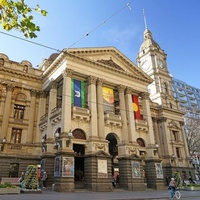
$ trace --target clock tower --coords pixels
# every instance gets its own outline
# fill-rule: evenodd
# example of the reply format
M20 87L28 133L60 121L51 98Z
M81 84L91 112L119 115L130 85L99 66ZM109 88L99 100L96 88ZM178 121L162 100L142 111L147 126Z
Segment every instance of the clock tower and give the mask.
M137 58L138 66L147 74L154 80L148 87L148 90L150 94L150 97L152 101L157 103L160 105L164 105L168 106L171 102L172 98L174 100L172 89L172 76L169 74L166 60L167 56L164 51L160 47L153 39L151 31L146 28L144 32L144 40L140 48ZM167 96L168 100L166 99Z

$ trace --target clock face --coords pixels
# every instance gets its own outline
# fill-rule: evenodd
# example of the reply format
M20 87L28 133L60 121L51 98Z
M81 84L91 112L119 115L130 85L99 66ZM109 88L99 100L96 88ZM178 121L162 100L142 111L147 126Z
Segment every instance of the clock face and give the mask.
M144 61L142 64L142 69L144 70L148 70L150 66L148 61Z
M157 63L160 68L164 68L164 64L162 60L160 59L158 59Z

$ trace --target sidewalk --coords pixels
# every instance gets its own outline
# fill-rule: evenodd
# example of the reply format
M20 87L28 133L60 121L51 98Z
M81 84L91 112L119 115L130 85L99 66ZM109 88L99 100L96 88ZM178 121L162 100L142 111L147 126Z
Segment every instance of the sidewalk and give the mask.
M33 193L27 193L23 194L23 193L16 195L0 195L0 200L35 200L66 200L66 199L73 200L126 200L146 200L150 199L153 200L160 199L165 200L169 199L168 196L168 190L158 191L154 190L140 191L131 191L116 189L112 192L93 192L85 190L77 190L74 192L62 193L53 191L49 188L45 189L43 189L42 193L35 194ZM200 191L180 191L182 195L181 199L190 200L196 200L200 199Z

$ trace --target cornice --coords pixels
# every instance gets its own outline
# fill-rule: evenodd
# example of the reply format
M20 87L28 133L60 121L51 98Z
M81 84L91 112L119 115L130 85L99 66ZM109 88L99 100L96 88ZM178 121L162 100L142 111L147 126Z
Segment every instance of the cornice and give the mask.
M130 77L136 79L140 81L145 82L149 84L152 83L152 79L148 76L149 77L143 76L145 75L138 70L138 72L142 77L141 79L138 75L137 73L137 75L131 74L128 72L116 69L114 69L114 68L101 63L90 60L86 58L80 57L76 55L69 53L67 53L70 58L75 58L80 61L85 62L90 64L95 65L102 68L115 72L120 73L122 75ZM132 66L133 68L133 65Z
M0 69L0 73L1 72L7 73L6 74L11 76L11 74L14 74L14 76L19 78L20 80L22 76L24 78L33 79L38 81L42 81L41 80L40 76L38 76L26 73L13 70L12 69L4 68L1 67Z

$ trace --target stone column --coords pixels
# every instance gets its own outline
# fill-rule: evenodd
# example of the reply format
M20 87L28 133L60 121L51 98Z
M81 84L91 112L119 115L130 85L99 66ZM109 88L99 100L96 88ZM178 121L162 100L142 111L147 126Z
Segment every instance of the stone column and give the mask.
M151 114L149 102L149 94L147 93L142 93L142 97L143 111L143 115L144 117L147 121L149 129L147 137L147 151L148 157L154 157L155 141L153 127L152 119Z
M190 160L189 159L190 155L189 153L188 146L186 138L186 136L184 128L184 122L182 121L178 122L180 123L181 131L181 137L183 138L181 138L184 144L184 148L185 146L184 150L184 154L182 155L185 155L186 159Z
M120 110L122 121L122 138L126 144L128 141L128 131L127 120L126 111L125 102L125 98L124 94L125 86L121 85L120 85L116 88L118 88L119 94L120 106Z
M63 135L67 136L67 135L71 128L71 96L71 79L73 72L73 70L69 69L65 69L64 73L63 74L63 84L62 101L62 112L61 127L61 131Z
M52 127L50 119L52 109L56 107L57 95L57 83L53 81L52 81L50 86L51 86L50 92L49 95L49 102L48 111L47 126L47 139L49 138L53 138Z
M97 84L97 102L98 118L98 135L100 138L105 139L104 130L104 110L103 95L102 89L103 81L102 79L98 79Z
M89 137L91 138L96 137L98 136L98 132L97 115L97 105L96 88L96 82L97 78L92 76L91 75L88 79L89 86L88 87L88 102L91 112L90 130L89 135L90 133Z
M4 110L3 117L2 125L1 136L2 138L6 137L6 140L9 141L10 139L11 138L7 138L8 125L10 112L11 105L12 91L14 90L14 86L12 85L7 85L7 92L6 97Z
M127 88L126 90L125 97L126 103L127 115L128 127L129 141L137 143L136 142L137 136L136 136L135 119L133 108L132 96L133 90L131 88Z
M41 137L41 132L39 126L40 120L43 115L45 115L46 109L46 93L44 91L40 91L39 94L39 102L38 111L37 122L36 133L36 137L35 139L36 143L41 143L42 135Z
M35 116L35 112L36 96L36 91L34 90L32 90L30 91L31 95L31 101L29 115L28 130L28 132L26 140L27 143L33 143L34 127Z

